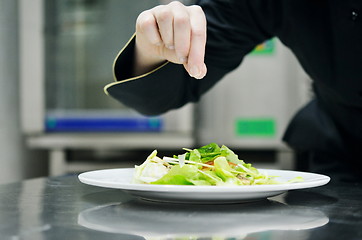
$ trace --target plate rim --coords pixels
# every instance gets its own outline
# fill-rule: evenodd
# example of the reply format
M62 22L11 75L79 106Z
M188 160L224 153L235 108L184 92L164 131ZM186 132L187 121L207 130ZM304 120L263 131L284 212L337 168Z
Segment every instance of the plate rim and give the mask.
M107 180L92 179L88 176L101 173L117 172L129 174L135 170L134 168L114 168L112 169L108 169L96 170L84 172L78 175L78 179L83 183L89 185L107 188L117 189L131 191L163 192L192 192L199 193L242 192L254 192L277 191L287 191L291 190L311 188L325 185L330 181L330 177L322 174L289 170L266 169L260 168L257 170L268 172L269 175L275 175L271 173L291 173L295 174L313 176L312 181L308 181L292 183L265 185L232 186L205 186L183 185L159 185L145 184L123 183Z

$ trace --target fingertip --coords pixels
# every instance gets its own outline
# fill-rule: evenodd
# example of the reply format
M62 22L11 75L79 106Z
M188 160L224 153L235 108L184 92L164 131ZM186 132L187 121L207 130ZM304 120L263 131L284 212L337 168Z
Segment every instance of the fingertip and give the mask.
M195 65L194 65L190 67L189 73L191 77L197 78L199 77L201 72L199 67Z
M202 68L201 73L201 78L200 79L205 77L207 73L207 68L205 63L203 64L201 70Z
M205 64L203 63L201 66L193 65L187 68L187 70L190 76L196 79L201 79L205 77L207 72L207 69Z

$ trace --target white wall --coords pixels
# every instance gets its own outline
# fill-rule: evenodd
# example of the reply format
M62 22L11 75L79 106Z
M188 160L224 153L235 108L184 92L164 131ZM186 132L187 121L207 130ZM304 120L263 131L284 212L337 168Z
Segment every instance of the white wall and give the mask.
M40 175L44 172L47 167L44 163L43 157L37 152L30 151L26 149L23 136L20 129L19 92L19 72L18 61L19 57L18 42L18 1L12 0L0 0L0 184L3 183L18 181L23 179Z

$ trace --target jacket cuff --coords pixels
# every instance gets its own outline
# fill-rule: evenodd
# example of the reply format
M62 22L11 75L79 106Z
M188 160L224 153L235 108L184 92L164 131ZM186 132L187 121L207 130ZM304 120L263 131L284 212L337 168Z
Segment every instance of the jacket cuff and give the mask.
M143 78L153 73L168 64L169 62L167 61L158 67L144 74L137 76L132 76L132 73L134 57L135 39L136 35L134 33L129 41L125 45L120 51L117 55L113 63L113 74L114 82L107 84L104 88L104 92L108 95L110 95L108 89L113 86L119 84Z

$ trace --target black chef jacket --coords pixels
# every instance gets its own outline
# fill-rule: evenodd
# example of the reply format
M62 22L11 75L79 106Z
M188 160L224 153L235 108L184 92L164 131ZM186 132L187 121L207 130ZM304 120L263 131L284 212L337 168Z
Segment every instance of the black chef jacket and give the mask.
M284 45L291 49L304 69L314 81L315 98L293 118L284 136L284 140L292 147L299 150L316 150L339 154L347 164L357 164L362 162L362 93L362 1L358 0L222 0L201 0L198 4L203 8L207 19L207 41L205 57L208 73L204 79L200 80L190 78L181 65L166 63L145 75L131 78L130 72L133 54L134 38L130 41L117 57L114 66L115 82L104 87L107 93L125 104L146 115L157 115L171 109L178 108L189 102L194 102L226 74L237 67L242 61L243 57L258 44L273 37L278 37Z

